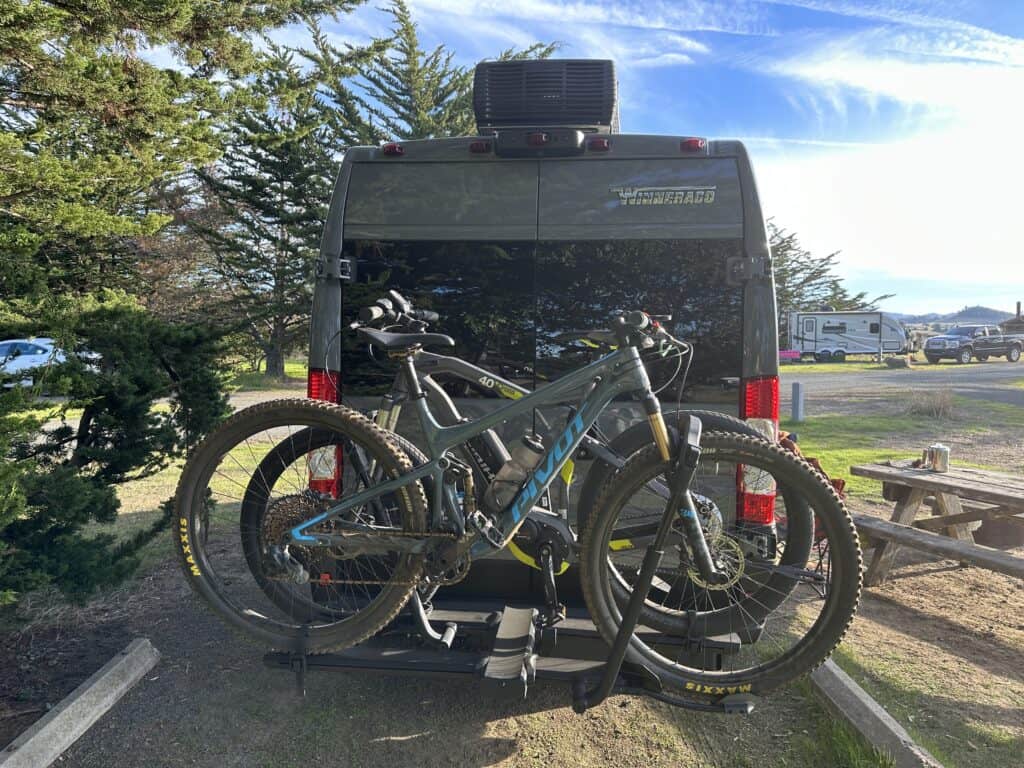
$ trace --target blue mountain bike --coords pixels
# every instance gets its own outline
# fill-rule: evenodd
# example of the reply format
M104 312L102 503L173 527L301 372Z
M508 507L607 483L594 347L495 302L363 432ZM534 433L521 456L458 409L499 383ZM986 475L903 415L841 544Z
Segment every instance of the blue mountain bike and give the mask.
M695 695L720 696L737 691L759 693L778 686L820 664L841 640L859 600L861 555L851 519L829 483L806 462L774 444L751 436L701 431L700 418L688 417L679 430L668 430L646 368L669 348L691 355L693 349L639 311L615 317L609 332L617 347L596 361L473 420L442 426L433 414L416 366L424 347L452 346L451 338L438 333L393 333L362 327L359 336L398 363L424 438L426 460L414 465L398 436L346 406L298 399L267 402L236 413L201 444L184 469L176 497L175 541L189 582L219 615L254 639L282 649L294 648L297 636L310 654L348 648L378 633L424 585L441 586L463 578L474 562L508 547L567 462L571 461L602 412L617 398L636 397L645 412L653 439L607 478L577 537L580 577L589 614L612 649L609 666L626 659L647 669L662 685ZM534 459L519 472L498 474L517 483L510 494L478 487L471 467L459 457L461 447L505 421L569 400L576 403L547 446L528 436ZM710 667L672 645L643 640L633 629L651 617L661 630L690 639L726 634L739 647L724 666ZM770 498L776 521L769 535L752 533L734 519L738 489Z

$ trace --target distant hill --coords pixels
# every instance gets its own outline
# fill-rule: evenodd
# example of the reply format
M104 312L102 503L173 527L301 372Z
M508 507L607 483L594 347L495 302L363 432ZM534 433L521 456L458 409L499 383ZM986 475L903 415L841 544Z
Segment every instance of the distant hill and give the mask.
M937 323L950 324L996 324L1013 317L1013 313L980 306L964 307L957 312L944 314L934 313L919 315L913 315L894 313L902 322L912 324Z

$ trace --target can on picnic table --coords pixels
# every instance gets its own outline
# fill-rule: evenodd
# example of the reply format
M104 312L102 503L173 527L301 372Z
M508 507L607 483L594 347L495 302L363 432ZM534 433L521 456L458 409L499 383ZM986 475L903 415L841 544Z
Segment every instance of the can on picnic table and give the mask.
M924 450L922 456L922 467L935 472L948 472L949 468L950 452L950 448L940 443L936 443Z

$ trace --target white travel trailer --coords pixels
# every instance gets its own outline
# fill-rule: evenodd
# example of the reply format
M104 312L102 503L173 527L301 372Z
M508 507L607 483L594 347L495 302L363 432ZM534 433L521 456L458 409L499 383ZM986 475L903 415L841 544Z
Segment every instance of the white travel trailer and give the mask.
M879 312L861 312L820 311L816 312L790 312L788 320L788 334L790 349L799 352L801 357L812 357L819 361L841 361L851 354L901 354L910 351L910 341L906 330L894 316Z

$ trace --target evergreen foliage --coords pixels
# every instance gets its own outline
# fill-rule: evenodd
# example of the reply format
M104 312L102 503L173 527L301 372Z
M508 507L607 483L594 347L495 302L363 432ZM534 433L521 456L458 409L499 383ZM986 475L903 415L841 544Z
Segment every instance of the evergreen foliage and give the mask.
M201 326L166 323L147 312L125 292L139 290L140 239L155 236L172 218L161 204L160 190L196 166L212 162L220 154L220 121L238 106L239 94L223 87L226 79L250 77L262 68L262 55L255 43L261 33L308 17L349 11L359 0L269 0L256 4L247 1L163 0L141 3L136 0L0 0L0 336L53 335L64 350L89 350L100 357L84 359L71 355L68 362L37 373L35 389L0 389L0 603L29 588L52 583L76 597L123 577L133 566L134 554L152 530L116 545L109 536L84 537L83 525L112 521L117 512L116 485L156 471L202 435L225 411L217 333ZM85 409L77 426L43 427L44 407L36 398L43 388ZM170 413L153 412L155 401L170 399ZM157 66L153 55L174 58L173 67Z
M283 378L285 354L307 337L312 271L337 165L337 153L326 119L327 108L317 97L316 78L302 71L291 52L270 44L264 69L241 87L245 90L244 107L234 111L224 139L224 155L217 164L197 170L199 200L205 211L190 218L190 227L211 252L206 267L222 286L221 300L229 302L237 327L265 357L267 376Z

